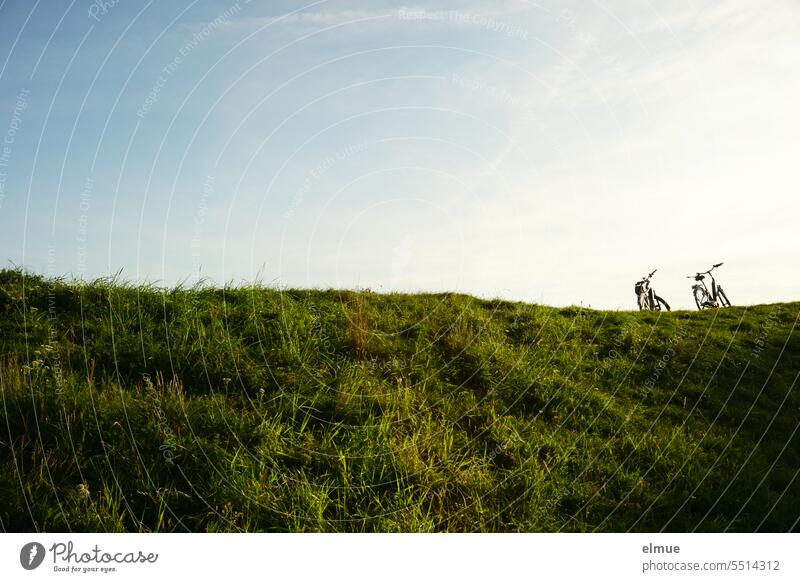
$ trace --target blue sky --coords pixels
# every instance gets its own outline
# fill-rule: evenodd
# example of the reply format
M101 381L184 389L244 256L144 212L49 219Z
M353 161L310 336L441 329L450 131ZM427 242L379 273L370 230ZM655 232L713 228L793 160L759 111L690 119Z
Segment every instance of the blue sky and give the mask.
M370 287L379 291L457 291L560 305L580 304L611 308L634 306L633 282L657 266L656 289L678 308L691 305L687 274L725 260L720 276L735 303L757 303L800 298L799 192L800 122L800 5L791 0L696 2L529 2L525 0L404 3L373 1L263 2L0 1L0 243L9 261L41 273L92 278L123 270L123 277L171 284L206 277L216 282L261 279L280 285L307 287Z

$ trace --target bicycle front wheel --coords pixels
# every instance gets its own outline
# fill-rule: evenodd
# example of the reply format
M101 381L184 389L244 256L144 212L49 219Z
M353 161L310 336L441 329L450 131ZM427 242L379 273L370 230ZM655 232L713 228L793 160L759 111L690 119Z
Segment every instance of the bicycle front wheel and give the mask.
M647 294L648 298L648 308L651 310L659 310L660 307L655 299L655 294L653 289L649 289Z
M705 291L702 287L696 287L694 290L694 298L697 306L699 310L703 310L705 308L707 301L707 295Z
M660 304L665 309L668 311L672 311L669 305L664 299L657 295L655 295L655 298L659 305Z

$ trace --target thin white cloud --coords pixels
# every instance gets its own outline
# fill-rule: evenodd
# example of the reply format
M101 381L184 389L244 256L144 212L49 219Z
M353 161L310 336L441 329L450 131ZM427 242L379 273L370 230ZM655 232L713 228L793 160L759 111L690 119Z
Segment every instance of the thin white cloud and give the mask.
M351 10L343 11L306 11L274 16L244 16L230 21L227 26L231 28L249 28L256 29L261 27L278 25L285 26L299 26L328 27L353 22L362 22L366 20L391 17L396 14L391 11Z

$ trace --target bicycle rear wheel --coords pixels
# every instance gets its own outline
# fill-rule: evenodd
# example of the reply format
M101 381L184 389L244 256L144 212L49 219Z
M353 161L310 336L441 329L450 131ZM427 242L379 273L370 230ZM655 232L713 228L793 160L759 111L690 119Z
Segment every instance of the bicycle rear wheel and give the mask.
M638 296L638 301L637 301L639 309L640 310L645 310L649 308L648 305L648 301L647 294L645 293L640 293Z
M721 286L717 286L717 295L720 300L720 301L723 306L729 307L732 305L731 304L723 290Z

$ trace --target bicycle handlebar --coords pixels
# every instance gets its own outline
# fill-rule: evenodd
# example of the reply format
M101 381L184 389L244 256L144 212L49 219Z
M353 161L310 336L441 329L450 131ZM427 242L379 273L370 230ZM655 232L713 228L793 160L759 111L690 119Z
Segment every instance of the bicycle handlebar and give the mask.
M714 264L710 269L704 272L699 272L695 275L697 276L701 275L708 274L710 275L713 270L723 265L725 263L717 263L719 264ZM691 276L687 276L687 278L691 278Z
M656 269L650 273L645 277L642 278L642 281L649 281L655 273L658 270Z

